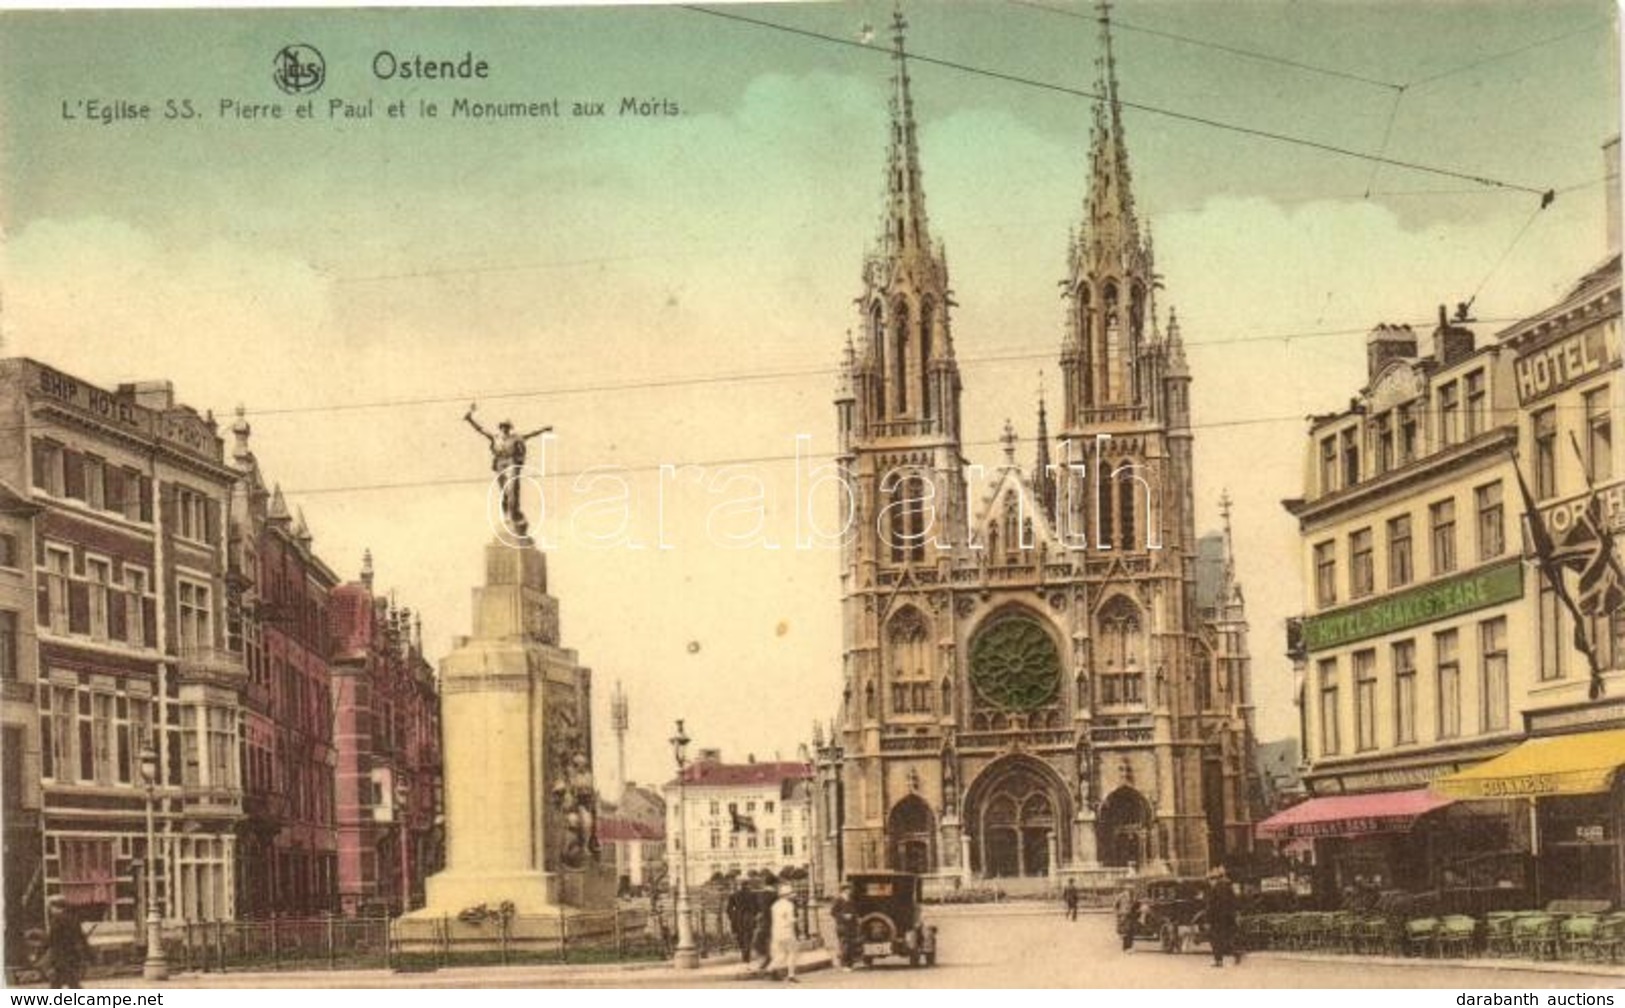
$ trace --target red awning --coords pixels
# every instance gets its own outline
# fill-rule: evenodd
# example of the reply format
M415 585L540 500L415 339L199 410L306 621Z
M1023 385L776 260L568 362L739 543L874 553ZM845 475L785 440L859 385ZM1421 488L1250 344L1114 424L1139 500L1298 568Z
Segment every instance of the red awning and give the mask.
M1437 796L1425 788L1407 791L1317 797L1296 805L1259 823L1255 832L1262 839L1285 840L1305 838L1354 836L1387 832L1403 832L1411 829L1419 817L1451 803L1453 799Z

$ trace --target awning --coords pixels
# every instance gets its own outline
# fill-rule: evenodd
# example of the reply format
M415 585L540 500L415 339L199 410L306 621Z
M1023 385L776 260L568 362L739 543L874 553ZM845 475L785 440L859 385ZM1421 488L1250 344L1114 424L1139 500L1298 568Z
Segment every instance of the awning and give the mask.
M1614 772L1625 762L1625 728L1530 739L1501 756L1434 782L1432 788L1441 794L1460 799L1491 799L1604 793L1611 787Z
M1259 823L1255 830L1259 838L1281 840L1321 837L1341 837L1410 830L1420 816L1451 803L1452 799L1438 796L1425 789L1404 791L1318 797L1298 804Z

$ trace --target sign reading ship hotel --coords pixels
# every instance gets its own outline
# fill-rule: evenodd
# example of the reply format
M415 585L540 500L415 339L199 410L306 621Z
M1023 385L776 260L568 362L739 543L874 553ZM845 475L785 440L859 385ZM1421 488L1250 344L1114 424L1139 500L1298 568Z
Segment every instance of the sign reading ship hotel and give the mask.
M1435 584L1422 586L1392 597L1319 615L1305 620L1303 629L1305 646L1312 652L1408 628L1519 598L1523 593L1521 561L1516 560L1484 570L1451 578Z

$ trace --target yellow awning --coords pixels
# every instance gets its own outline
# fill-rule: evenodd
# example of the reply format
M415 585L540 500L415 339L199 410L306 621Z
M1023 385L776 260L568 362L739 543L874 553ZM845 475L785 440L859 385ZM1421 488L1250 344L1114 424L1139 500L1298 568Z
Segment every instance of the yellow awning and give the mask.
M1430 786L1438 793L1457 799L1492 799L1604 793L1610 788L1614 773L1625 761L1625 728L1530 739L1501 756L1452 775L1435 780Z

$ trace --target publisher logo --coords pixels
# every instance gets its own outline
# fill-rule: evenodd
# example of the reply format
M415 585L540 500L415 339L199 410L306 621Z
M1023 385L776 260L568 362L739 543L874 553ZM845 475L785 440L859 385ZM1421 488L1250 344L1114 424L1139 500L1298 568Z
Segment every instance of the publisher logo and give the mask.
M273 80L285 94L298 95L318 91L325 81L325 62L320 52L312 46L304 44L290 44L278 51L274 59Z

